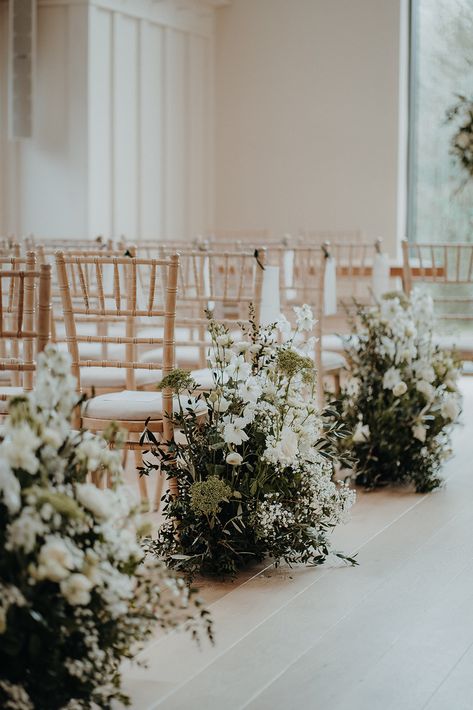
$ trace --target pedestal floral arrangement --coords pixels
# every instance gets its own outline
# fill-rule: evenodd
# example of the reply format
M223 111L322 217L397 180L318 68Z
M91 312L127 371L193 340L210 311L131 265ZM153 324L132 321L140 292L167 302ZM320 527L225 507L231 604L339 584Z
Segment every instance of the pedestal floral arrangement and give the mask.
M351 365L351 376L342 388L341 415L352 436L340 442L340 450L351 448L357 461L354 472L355 482L369 488L395 483L413 483L417 492L429 492L441 484L439 472L442 462L450 455L450 432L460 413L461 399L458 389L459 363L455 356L436 347L433 341L434 322L432 301L429 295L414 291L410 300L402 294L387 294L378 306L372 308L358 307L354 329L355 333L347 350Z
M287 340L279 345L276 325L258 328L252 318L242 340L236 342L225 326L213 320L208 323L212 342L210 359L215 381L214 389L197 397L206 402L208 412L205 417L196 413L195 400L189 398L197 386L188 373L177 370L161 386L172 386L179 395L180 411L175 418L175 425L180 431L166 451L159 454L165 474L177 481L178 495L167 493L164 498L164 522L154 543L154 551L171 566L191 574L233 575L245 564L268 557L290 563L322 563L331 552L329 532L344 519L354 500L354 494L347 486L332 482L334 441L341 431L337 424L326 425L316 405L314 363L307 354L313 347L313 342L301 343L301 334L315 325L310 308L298 309L297 330L291 334L289 323L285 320L279 324Z
M0 708L50 710L58 708L110 708L112 700L128 701L120 689L120 662L133 657L158 624L165 629L184 623L197 635L201 623L210 631L207 613L186 585L153 556L146 555L139 543L140 521L126 488L121 483L121 453L108 448L105 439L71 429L70 416L77 399L67 357L49 348L40 356L36 390L10 400L0 446ZM110 476L114 487L102 491L85 479L90 474ZM109 432L116 446L120 433L112 428Z

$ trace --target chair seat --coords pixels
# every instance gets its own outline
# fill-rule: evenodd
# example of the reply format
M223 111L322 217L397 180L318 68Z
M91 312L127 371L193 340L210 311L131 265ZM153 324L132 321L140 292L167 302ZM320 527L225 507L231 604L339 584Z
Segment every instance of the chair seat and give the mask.
M163 419L162 393L154 392L125 390L102 395L87 400L84 404L82 413L84 417L106 420L135 421L144 421L149 417L153 420ZM180 398L183 408L190 406L199 414L203 414L207 409L205 402L181 395ZM173 402L174 412L179 411L177 396L173 396Z
M201 349L199 346L191 345L187 346L183 345L176 345L175 350L175 354L176 366L188 369L192 369L200 364L201 356ZM155 349L149 350L143 353L140 359L143 363L162 362L163 356L163 351L161 347Z
M442 349L449 350L456 349L461 354L471 354L473 357L473 334L458 334L454 335L434 335L433 341L435 345L437 345Z
M86 388L111 388L124 389L126 386L126 368L104 367L98 367L85 367L81 368L80 377L81 387ZM160 383L162 376L162 370L141 370L137 369L135 372L135 378L136 386L141 387L148 385Z
M324 350L332 351L337 352L344 352L345 344L345 338L348 336L342 336L337 334L331 333L322 336L322 346Z
M24 393L24 389L22 387L6 386L2 386L0 389L0 414L6 414L7 412L8 398L15 396L20 395Z
M215 381L213 375L213 371L209 368L202 368L204 369L195 370L191 372L192 377L202 390L209 390L214 389L215 385Z
M322 351L322 366L324 372L329 372L335 370L342 369L347 367L347 362L344 356L340 353L329 351Z

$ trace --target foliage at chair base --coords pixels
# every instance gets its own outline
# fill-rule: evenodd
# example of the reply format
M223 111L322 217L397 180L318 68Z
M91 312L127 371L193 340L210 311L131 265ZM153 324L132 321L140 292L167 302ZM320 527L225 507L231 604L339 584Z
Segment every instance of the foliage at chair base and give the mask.
M174 420L181 434L163 447L151 441L158 449L159 463L148 468L160 466L169 478L175 477L180 493L175 498L168 492L164 498L164 522L152 547L169 565L190 574L234 575L244 565L267 557L292 563L321 564L330 553L329 533L344 517L353 502L354 494L346 485L332 482L334 439L340 433L337 422L325 430L324 421L316 408L314 394L314 366L295 334L283 344L277 344L276 325L260 328L251 320L243 341L235 342L223 325L211 320L209 328L212 339L211 363L215 378L214 391L198 396L198 403L190 397ZM192 391L194 386L186 373L175 371L161 386L172 386L180 394ZM307 309L301 309L300 326L312 327L312 317ZM204 400L208 414L204 419L195 412L201 411Z
M351 367L351 376L343 386L340 413L347 428L352 432L352 436L339 442L340 451L350 448L357 462L353 474L355 482L369 489L394 484L413 484L417 492L430 492L442 484L440 471L443 461L450 455L450 431L460 412L460 397L457 386L459 364L454 356L433 346L433 312L431 298L427 295L415 291L410 301L400 294L388 294L379 306L370 309L359 307L354 328L356 334L348 351Z

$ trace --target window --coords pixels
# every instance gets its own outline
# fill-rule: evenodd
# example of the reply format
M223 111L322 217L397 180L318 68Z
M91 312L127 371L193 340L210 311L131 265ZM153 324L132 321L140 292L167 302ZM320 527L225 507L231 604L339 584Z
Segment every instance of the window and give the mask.
M452 153L452 140L462 122L458 115L449 123L446 119L448 110L457 102L459 93L473 100L473 0L411 0L411 53L409 153L408 238L415 241L473 241L473 178ZM473 167L473 143L471 158Z

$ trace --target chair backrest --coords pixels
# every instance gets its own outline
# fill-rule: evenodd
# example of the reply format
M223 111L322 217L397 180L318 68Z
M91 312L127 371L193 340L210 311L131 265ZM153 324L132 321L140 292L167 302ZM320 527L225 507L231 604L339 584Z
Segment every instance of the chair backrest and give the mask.
M469 321L473 321L473 243L411 243L404 240L402 244L403 258L403 285L406 293L410 294L413 288L417 286L429 291L433 298L436 318L446 330L451 330L455 327L462 330L467 327Z
M36 368L36 357L45 347L48 341L50 332L51 286L51 267L43 264L37 269L35 254L30 251L26 257L0 257L0 370L12 373L11 380L13 385L22 387L26 390L31 390L33 386L33 374Z
M185 352L186 346L199 347L199 367L206 367L209 343L207 331L208 320L207 313L212 313L214 317L232 330L238 330L241 323L249 324L249 307L251 303L254 307L256 323L260 321L263 278L266 253L265 248L253 251L213 251L205 252L198 250L181 251L178 287L179 297L176 321L180 333L187 328L188 334L180 335L176 340L177 345L182 346L178 352ZM167 254L164 247L163 255Z
M135 389L135 372L140 369L161 371L163 377L174 368L174 336L179 258L177 254L161 259L145 259L120 256L71 256L59 251L56 255L57 274L61 296L68 348L72 358L72 373L77 379L80 390L80 367L117 367L126 369L126 389ZM80 358L79 343L125 344L125 360L119 361L105 358L101 360L84 360ZM90 318L94 320L102 318L121 326L104 335L100 333L84 333L77 327L84 322L90 322ZM138 348L143 345L162 345L162 357L160 361L143 363L138 358ZM148 319L156 328L161 322L160 337L139 337L139 327ZM91 266L95 269L97 287L91 290L84 276L85 269ZM71 284L70 274L74 269L81 294L74 294ZM111 275L112 295L108 296L104 289L104 284ZM147 279L140 279L138 273L140 269L147 269ZM140 282L148 287L145 294L139 286Z
M314 245L326 242L341 244L357 244L362 243L364 239L362 231L358 229L346 230L337 230L329 229L325 230L315 229L299 229L297 241L300 244L310 244Z
M61 250L66 251L79 249L106 250L111 250L115 247L112 239L107 239L100 235L94 238L78 238L72 237L56 238L42 237L32 234L24 237L24 245L27 250L37 249L38 245L42 245L47 250Z

